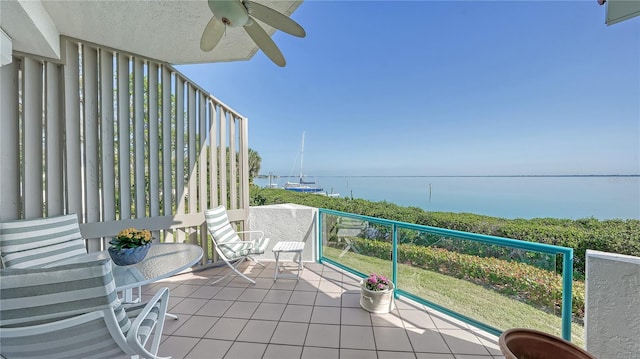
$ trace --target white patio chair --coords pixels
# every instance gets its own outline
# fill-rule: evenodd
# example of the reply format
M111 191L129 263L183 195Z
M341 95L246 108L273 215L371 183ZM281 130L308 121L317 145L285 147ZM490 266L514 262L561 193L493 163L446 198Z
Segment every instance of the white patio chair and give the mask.
M24 219L0 223L0 258L2 262L3 268L47 268L55 266L76 256L86 255L87 251L85 241L82 237L76 213L66 215L32 219ZM141 295L141 287L138 287L138 294L134 302L139 302Z
M60 262L79 255L87 254L84 238L82 238L76 213L61 216L13 221L0 223L0 256L4 268L43 268L55 266Z
M215 249L219 256L232 271L210 284L215 284L234 273L244 278L255 285L255 281L237 269L238 267L246 258L264 267L264 265L251 256L264 253L269 243L269 238L265 238L263 231L244 231L236 232L229 222L225 206L219 206L205 211L205 216L207 227ZM243 241L237 234L255 234L257 238Z
M111 259L72 264L49 268L27 269L5 269L0 272L0 354L3 358L112 358L122 356L139 356L147 358L156 358L161 338L169 295L168 288L161 288L148 303L123 306L116 295ZM152 336L152 342L146 345Z
M344 217L339 217L336 225L337 229L336 236L339 242L343 240L346 244L339 256L342 257L351 250L355 253L359 253L359 250L353 241L353 239L361 235L363 231L367 228L367 222L360 220Z

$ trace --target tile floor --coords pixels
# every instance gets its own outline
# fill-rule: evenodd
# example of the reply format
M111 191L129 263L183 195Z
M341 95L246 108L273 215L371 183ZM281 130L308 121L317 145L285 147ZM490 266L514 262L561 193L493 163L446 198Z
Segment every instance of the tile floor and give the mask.
M170 312L179 316L178 320L168 318L165 323L164 336L158 354L175 358L264 358L306 358L451 359L486 359L503 358L498 348L496 337L421 305L402 299L396 301L397 308L388 314L373 314L360 309L358 279L331 266L314 263L306 263L300 279L273 279L275 264L265 261L266 269L247 262L242 267L244 272L257 281L253 286L242 278L230 277L212 286L211 282L225 274L228 269L218 267L172 277L144 288L144 295L152 295L159 286L169 287L171 291Z

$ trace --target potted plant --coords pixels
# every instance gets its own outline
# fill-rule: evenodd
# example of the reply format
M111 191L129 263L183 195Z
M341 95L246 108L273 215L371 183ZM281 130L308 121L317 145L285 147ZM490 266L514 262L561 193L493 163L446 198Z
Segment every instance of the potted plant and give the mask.
M360 306L367 311L374 313L387 313L394 309L395 305L393 300L394 286L390 280L384 276L373 273L367 278L363 279L360 283L361 291Z
M149 230L140 230L133 228L128 228L121 231L109 242L112 245L107 249L114 263L121 266L130 265L137 263L144 259L149 249L153 238Z
M519 328L513 328L502 333L499 338L499 346L506 359L597 359L585 350L568 341L556 336L533 329Z

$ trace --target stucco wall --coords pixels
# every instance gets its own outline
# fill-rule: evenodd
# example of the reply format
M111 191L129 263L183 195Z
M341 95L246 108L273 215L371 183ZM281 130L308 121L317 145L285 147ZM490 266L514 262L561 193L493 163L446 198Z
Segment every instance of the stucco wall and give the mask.
M310 207L293 204L281 204L277 205L273 205L250 207L249 214L249 230L261 230L265 232L265 236L270 238L270 244L264 255L260 256L259 259L274 260L273 252L271 250L278 241L300 241L305 242L305 247L303 251L303 261L315 261L317 251L316 247L317 235L317 218L318 212L317 208ZM291 261L293 255L283 253L279 258Z
M585 326L586 349L598 358L609 359L621 359L640 358L640 258L603 252L588 250L586 264L586 291Z

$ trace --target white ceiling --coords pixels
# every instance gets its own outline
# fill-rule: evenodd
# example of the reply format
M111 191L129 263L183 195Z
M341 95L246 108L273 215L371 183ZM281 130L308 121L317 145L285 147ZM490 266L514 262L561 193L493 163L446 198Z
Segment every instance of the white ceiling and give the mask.
M257 51L257 47L242 28L228 28L225 36L212 52L201 52L199 45L201 34L212 15L206 0L6 0L0 0L0 26L13 41L13 50L51 58L59 58L59 39L61 35L129 52L173 64L202 63L244 60L250 59ZM303 0L254 0L290 16ZM273 34L274 29L260 22L269 34Z

